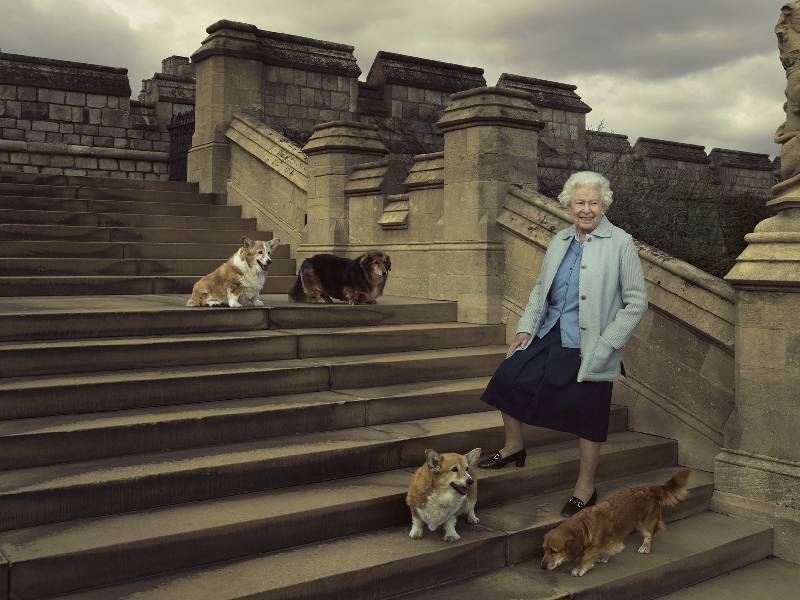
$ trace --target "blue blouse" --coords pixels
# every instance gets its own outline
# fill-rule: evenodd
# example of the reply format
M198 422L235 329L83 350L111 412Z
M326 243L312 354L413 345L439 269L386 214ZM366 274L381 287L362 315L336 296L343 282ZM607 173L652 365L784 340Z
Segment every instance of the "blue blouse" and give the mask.
M560 319L560 330L563 347L574 348L580 348L579 310L579 277L583 247L574 236L569 247L559 267L547 296L547 307L544 320L536 335L542 339Z

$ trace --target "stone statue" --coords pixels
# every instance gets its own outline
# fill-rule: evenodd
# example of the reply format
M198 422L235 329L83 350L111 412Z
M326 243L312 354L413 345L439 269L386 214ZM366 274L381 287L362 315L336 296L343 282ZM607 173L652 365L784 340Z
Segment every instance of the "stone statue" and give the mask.
M786 116L785 122L776 131L773 141L782 145L780 182L773 190L773 195L777 197L782 193L800 183L800 122L800 0L796 0L783 6L775 31L777 36L781 62L787 74L786 99L784 109Z

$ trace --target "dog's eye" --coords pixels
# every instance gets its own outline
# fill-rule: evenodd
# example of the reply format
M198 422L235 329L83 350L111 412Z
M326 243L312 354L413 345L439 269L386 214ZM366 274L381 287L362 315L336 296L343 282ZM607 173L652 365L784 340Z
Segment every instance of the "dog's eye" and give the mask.
M456 472L456 473L458 472L458 468L459 467L455 466L451 469L452 472Z

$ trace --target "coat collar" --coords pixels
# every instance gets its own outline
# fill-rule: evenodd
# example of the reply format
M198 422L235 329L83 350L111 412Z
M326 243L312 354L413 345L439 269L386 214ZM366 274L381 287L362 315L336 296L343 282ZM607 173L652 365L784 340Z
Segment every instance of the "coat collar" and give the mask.
M604 214L599 224L590 234L597 237L610 237L613 229L613 225ZM561 239L566 240L575 237L577 232L575 224L561 232Z

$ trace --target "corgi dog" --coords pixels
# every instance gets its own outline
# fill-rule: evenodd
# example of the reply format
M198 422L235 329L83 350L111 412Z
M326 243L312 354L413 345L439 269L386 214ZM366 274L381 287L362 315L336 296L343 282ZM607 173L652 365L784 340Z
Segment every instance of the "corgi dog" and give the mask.
M430 449L426 449L426 463L417 469L412 478L406 498L406 502L411 512L412 525L409 536L412 540L422 538L425 524L432 532L444 525L444 541L453 542L461 539L455 528L457 516L466 515L468 522L476 525L479 521L474 511L477 499L477 483L473 475L473 470L481 454L481 448L475 448L467 454L447 453L442 454Z
M582 510L546 534L543 543L544 554L540 564L541 569L553 570L565 562L578 560L579 564L570 572L574 576L582 576L593 567L596 561L604 563L624 549L623 540L636 528L643 534L643 542L637 551L642 554L650 553L654 534L665 527L662 517L662 507L675 505L685 498L690 470L683 469L676 472L665 484L623 489L597 505Z
M211 273L203 277L193 286L192 294L186 306L219 306L225 304L232 308L241 307L243 303L255 306L264 306L259 296L266 280L267 272L272 262L271 254L281 241L276 238L269 241L251 240L246 235L241 237L241 247L224 263Z

